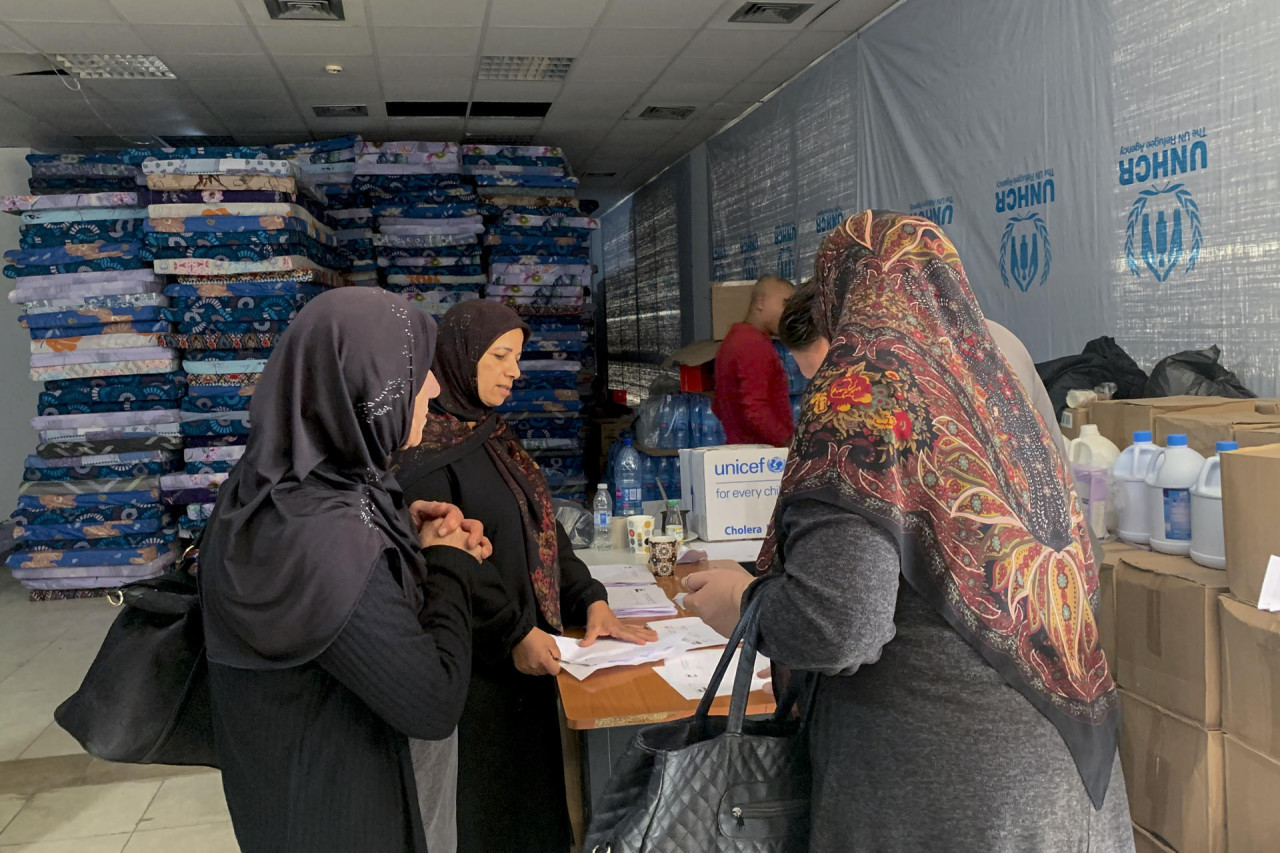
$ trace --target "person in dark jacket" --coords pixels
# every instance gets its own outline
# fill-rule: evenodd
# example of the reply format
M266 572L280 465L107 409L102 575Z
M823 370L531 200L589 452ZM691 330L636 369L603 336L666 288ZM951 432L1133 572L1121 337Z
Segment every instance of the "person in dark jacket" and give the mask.
M414 534L389 467L393 451L417 443L437 383L430 371L436 329L431 318L379 290L350 288L324 293L301 310L266 366L251 407L252 433L244 456L223 488L205 534L199 562L216 750L236 838L245 853L314 853L318 851L425 851L407 737L444 738L452 731L463 707L470 672L473 589L496 579L496 569L480 561L491 551L480 524L463 520L456 507L422 503L411 506Z
M479 591L492 618L477 622L471 687L459 727L457 814L459 851L466 853L565 851L572 841L566 801L555 680L559 655L554 636L568 626L586 626L585 646L604 636L641 643L657 638L649 628L621 623L610 609L603 586L592 578L556 519L544 475L494 408L504 403L520 374L519 360L530 329L513 310L499 303L476 299L454 307L442 318L436 360L442 391L432 405L421 446L400 456L397 475L410 499L451 502L482 523L494 546L493 561L501 573L501 583Z

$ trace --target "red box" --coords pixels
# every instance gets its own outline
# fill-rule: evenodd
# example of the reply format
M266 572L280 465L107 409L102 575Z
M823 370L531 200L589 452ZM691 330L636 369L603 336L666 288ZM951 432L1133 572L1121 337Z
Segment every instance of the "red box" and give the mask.
M714 361L697 365L680 364L680 387L683 392L705 392L714 390Z

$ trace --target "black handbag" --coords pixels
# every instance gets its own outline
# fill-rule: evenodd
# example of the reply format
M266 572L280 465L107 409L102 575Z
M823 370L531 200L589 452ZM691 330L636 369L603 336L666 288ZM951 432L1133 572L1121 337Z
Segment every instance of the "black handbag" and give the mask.
M54 719L91 755L107 761L140 764L198 765L216 767L207 663L197 581L194 572L199 544L189 547L173 570L159 577L130 583L109 596L112 603L123 608L110 628L79 689L55 710Z
M795 678L770 719L752 721L744 719L758 640L758 594L748 605L734 631L695 714L690 718L649 726L639 731L620 759L594 811L583 848L590 853L728 853L797 853L808 850L811 776L805 722L790 714L806 680ZM739 641L742 645L728 717L709 717L710 706Z

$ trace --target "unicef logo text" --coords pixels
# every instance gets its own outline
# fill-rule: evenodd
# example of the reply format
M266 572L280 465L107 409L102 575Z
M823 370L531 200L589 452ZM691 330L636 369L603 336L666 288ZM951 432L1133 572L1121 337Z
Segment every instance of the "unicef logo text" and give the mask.
M1159 282L1165 282L1181 262L1184 276L1196 268L1202 245L1201 222L1197 205L1189 190L1181 183L1140 191L1128 215L1124 248L1127 265L1134 276L1141 276L1141 266L1146 267Z
M1009 219L1002 235L999 264L1001 277L1006 288L1012 289L1014 283L1021 292L1028 292L1033 284L1043 285L1049 276L1051 260L1051 249L1047 225L1040 213L1034 212L1024 216L1014 216Z

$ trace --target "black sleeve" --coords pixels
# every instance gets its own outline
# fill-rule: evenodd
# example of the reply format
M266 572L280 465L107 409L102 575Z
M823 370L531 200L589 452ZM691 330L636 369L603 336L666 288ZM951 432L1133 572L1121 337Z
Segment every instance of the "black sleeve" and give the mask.
M415 614L393 576L385 556L374 569L363 594L346 625L317 662L368 705L386 723L410 737L436 740L445 738L454 730L463 710L471 669L471 580L484 572L481 564L463 550L446 546L435 546L422 551L428 570L423 586L425 604L421 614Z
M571 540L562 526L556 522L560 574L562 619L565 625L580 626L585 625L589 606L598 601L608 601L605 587L592 577L586 564L575 554Z
M501 664L509 658L513 649L537 624L537 606L533 599L527 574L523 576L510 576L494 568L485 574L483 580L473 584L472 593L473 610L475 615L475 655L478 660L491 665Z

